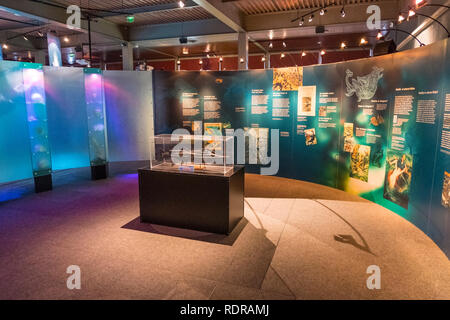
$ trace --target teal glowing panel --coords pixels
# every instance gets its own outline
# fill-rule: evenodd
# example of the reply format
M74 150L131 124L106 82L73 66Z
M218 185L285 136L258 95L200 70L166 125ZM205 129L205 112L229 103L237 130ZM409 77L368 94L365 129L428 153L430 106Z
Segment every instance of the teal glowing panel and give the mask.
M23 83L25 98L29 133L31 152L32 170L33 168L33 176L40 176L50 174L52 169L51 164L51 158L50 147L48 137L47 115L46 108L46 99L44 87L44 76L42 68L42 65L25 63L24 65L23 74L24 83Z
M106 154L107 154L106 146L104 101L103 86L103 77L101 71L98 69L84 69L86 106L89 143L90 162L92 166L101 165L105 164L107 160Z
M52 155L52 166L53 170L60 170L74 168L86 167L90 166L87 115L85 96L84 77L83 68L48 67L44 67L44 74L47 106L48 120L49 138Z
M23 81L22 64L17 62L7 61L0 61L0 183L3 183L32 177L32 171L30 159L30 146L27 122L27 111L23 89Z

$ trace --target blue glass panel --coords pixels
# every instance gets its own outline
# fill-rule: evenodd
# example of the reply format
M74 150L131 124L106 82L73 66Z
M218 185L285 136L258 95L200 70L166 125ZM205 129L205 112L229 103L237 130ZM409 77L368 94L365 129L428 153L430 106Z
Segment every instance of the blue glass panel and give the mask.
M58 170L71 168L86 167L90 166L89 155L88 129L87 120L84 81L84 73L82 68L44 67L46 97L47 101L48 123L50 147L52 154L52 164L53 170Z
M23 81L22 66L19 62L5 61L0 61L0 183L24 179L32 177L32 171L30 157L30 146L27 122L27 111L23 89Z
M106 109L109 161L125 161L150 160L150 138L153 134L153 103L152 80L152 72L124 71L104 71L104 80Z

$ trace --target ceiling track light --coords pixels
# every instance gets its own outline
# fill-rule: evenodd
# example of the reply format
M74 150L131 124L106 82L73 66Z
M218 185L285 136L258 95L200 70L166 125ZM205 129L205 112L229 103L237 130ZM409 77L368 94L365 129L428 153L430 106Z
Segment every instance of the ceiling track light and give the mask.
M344 6L343 6L340 12L341 17L343 18L347 15L346 14Z
M404 17L400 12L398 18L398 23L400 23L404 21L406 19Z
M321 9L320 9L319 13L322 17L327 11L327 10L323 8Z
M312 22L314 17L313 13L312 15L310 15L309 19L308 17L308 22Z
M428 3L424 0L416 0L415 2L416 8L419 8L427 4Z
M302 17L299 22L299 26L303 26L304 22L304 18Z

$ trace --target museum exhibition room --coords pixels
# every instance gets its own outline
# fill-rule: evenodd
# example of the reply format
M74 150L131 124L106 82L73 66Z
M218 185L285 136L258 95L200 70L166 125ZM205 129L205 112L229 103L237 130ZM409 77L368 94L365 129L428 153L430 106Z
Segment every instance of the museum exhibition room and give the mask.
M198 301L181 307L165 306L172 314L209 317L246 314L274 316L270 303L309 300L450 300L450 0L17 0L0 0L0 300L99 300ZM230 300L245 301L237 305L206 305Z

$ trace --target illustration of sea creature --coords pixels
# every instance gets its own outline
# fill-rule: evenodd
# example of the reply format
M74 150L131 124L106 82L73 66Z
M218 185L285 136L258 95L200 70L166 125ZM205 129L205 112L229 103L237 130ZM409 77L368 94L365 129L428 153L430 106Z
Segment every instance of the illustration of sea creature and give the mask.
M345 78L347 89L346 96L351 97L354 93L358 97L358 101L370 99L374 96L377 89L379 79L383 78L383 69L378 67L373 67L373 71L369 74L364 76L359 76L350 80L353 75L352 71L348 69L346 71L346 78Z

